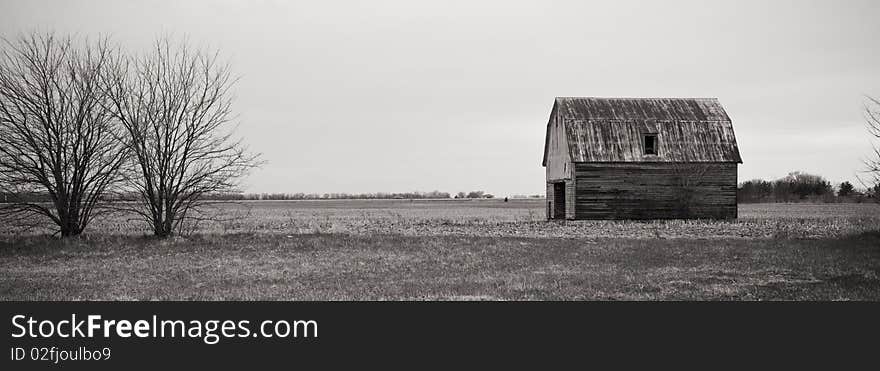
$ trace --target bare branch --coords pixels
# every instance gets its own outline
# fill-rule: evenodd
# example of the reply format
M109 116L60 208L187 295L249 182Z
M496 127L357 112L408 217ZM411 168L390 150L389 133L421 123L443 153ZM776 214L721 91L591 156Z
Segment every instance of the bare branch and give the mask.
M107 108L108 96L99 84L109 70L109 63L117 53L107 38L74 42L71 38L59 38L52 34L33 33L13 41L3 40L4 46L0 52L0 184L5 194L12 194L14 199L0 207L0 218L26 218L37 216L54 223L63 237L80 234L102 205L102 198L119 179L119 171L125 157L126 146L122 145L119 126ZM47 202L34 201L34 194L45 196Z
M865 170L864 168L865 177L859 176L858 179L868 190L871 195L880 203L880 99L868 96L866 96L867 101L864 107L866 124L867 131L872 138L872 151L867 159L863 159Z
M125 193L134 197L137 202L130 203L132 210L148 221L157 236L168 236L179 230L183 219L204 215L198 211L205 205L205 195L215 193L230 193L238 191L238 180L259 164L258 155L250 153L240 141L234 140L232 130L228 126L232 118L230 91L234 83L228 66L218 62L218 54L192 49L184 43L174 45L167 37L157 41L150 53L125 59L116 64L113 75L105 84L108 88L113 114L125 128L127 145L133 156L125 169Z

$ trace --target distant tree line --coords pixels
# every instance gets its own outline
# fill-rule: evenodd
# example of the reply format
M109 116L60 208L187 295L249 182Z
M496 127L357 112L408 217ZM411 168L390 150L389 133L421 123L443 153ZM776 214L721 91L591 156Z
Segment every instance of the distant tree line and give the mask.
M495 198L495 195L481 191L459 192L454 195L447 192L443 192L435 190L428 192L415 191L411 192L386 192L364 193L252 193L230 194L214 194L207 196L212 199L219 200L311 200L334 199L451 199L449 198L462 199Z
M231 197L237 197L231 199L248 200L309 200L332 199L447 199L451 197L449 193L436 191L424 192L417 191L397 193L387 192L365 193L266 193L253 193L234 195L225 195Z
M869 201L880 202L880 183L865 189L857 189L848 180L835 186L821 176L800 172L793 172L782 178L771 181L757 179L740 183L737 192L738 203L788 202L860 202Z
M471 191L466 193L464 192L458 192L455 196L456 199L473 199L486 198L490 199L496 197L492 194L481 191Z
M495 195L481 191L459 192L454 195L447 192L434 191L420 193L419 191L398 193L390 192L362 193L245 193L238 192L226 193L213 193L201 195L203 201L242 201L265 200L315 200L338 199L375 199L379 200L398 199L493 199ZM0 203L12 202L11 200L39 203L52 202L52 197L47 193L23 193L19 194L6 192L0 192ZM123 201L130 200L137 195L131 194L113 194L105 196L105 201ZM508 197L512 199L537 199L546 197L540 194L530 195L522 195L518 194Z

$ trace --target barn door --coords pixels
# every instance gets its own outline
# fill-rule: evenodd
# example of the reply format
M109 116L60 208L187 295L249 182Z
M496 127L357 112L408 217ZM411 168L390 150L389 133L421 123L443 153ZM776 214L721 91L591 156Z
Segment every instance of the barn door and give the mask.
M553 215L553 219L565 219L565 193L565 182L560 182L558 183L554 183L553 188L554 186Z

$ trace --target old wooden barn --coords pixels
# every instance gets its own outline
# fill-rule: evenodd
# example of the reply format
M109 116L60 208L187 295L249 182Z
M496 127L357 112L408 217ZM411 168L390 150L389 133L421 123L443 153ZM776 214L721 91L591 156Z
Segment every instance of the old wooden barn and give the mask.
M546 173L548 219L657 219L680 218L737 218L737 164L742 163L731 120L716 98L607 98L561 97L555 99L547 125L543 161Z

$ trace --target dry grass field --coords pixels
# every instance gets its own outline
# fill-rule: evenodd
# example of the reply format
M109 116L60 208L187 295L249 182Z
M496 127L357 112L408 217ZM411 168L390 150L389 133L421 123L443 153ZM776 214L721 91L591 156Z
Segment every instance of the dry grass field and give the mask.
M8 233L0 238L0 300L15 300L449 300L880 300L880 204L741 204L737 221L544 221L543 200L424 201L330 200L326 201L263 201L217 206L221 219L187 226L187 234L167 240L153 240L137 222L122 215L94 222L85 236L63 242L34 230L20 237Z

